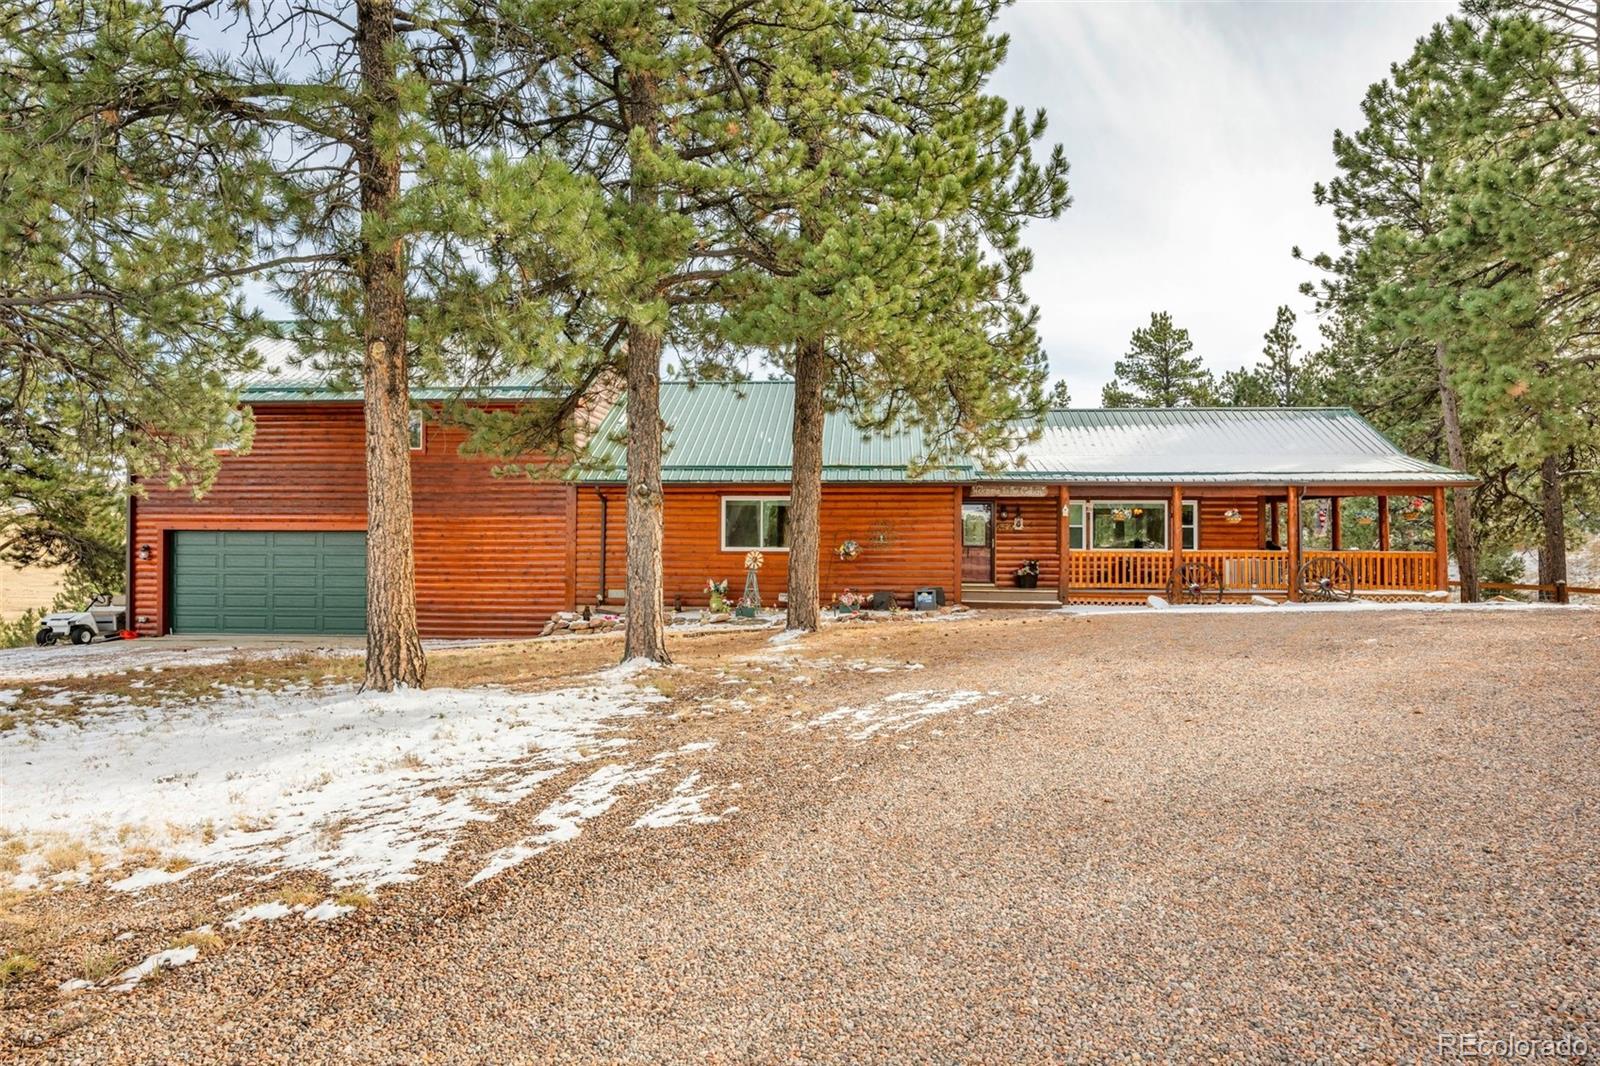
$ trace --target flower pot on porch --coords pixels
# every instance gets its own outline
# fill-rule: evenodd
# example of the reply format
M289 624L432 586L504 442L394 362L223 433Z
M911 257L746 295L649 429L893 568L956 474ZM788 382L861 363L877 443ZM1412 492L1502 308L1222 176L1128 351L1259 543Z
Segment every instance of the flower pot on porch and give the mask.
M735 609L735 616L743 618L755 618L757 611L756 607L740 606Z
M1024 573L1015 575L1015 581L1016 587L1030 589L1036 588L1038 583L1038 575L1033 573Z

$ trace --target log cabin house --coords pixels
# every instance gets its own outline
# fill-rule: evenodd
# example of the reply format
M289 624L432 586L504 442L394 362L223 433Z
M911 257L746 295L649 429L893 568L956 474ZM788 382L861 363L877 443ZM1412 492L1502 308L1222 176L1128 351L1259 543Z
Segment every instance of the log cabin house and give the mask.
M910 476L925 447L917 429L864 434L842 414L828 414L824 434L821 588L827 600L844 590L887 591L908 607L917 588L937 588L949 601L1004 607L1051 607L1066 602L1134 602L1186 588L1203 599L1300 598L1329 575L1359 596L1417 598L1448 592L1445 492L1474 484L1472 477L1406 455L1350 409L1053 410L1037 440L1003 471L956 463ZM202 498L150 484L130 506L130 615L145 635L212 632L360 633L364 626L364 458L360 397L311 375L258 380L242 390L257 425L249 453L224 457L214 488ZM617 404L603 415L580 466L551 481L494 475L495 460L461 454L462 430L418 417L412 430L418 619L428 638L535 634L551 613L594 605L622 606L625 568L625 410ZM727 580L737 595L747 550L764 551L761 590L768 605L785 592L792 388L787 381L736 385L664 383L664 595L669 606L704 606L707 579ZM474 394L484 405L538 402L537 387L514 380ZM413 396L423 408L445 395L418 389Z

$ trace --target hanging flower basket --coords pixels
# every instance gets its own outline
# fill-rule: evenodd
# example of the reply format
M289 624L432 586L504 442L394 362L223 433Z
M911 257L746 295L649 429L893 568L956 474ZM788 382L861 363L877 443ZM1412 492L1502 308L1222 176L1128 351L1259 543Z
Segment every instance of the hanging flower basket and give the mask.
M1226 523L1231 524L1239 524L1242 520L1242 513L1236 508L1230 508L1223 512L1223 518Z
M1115 521L1122 522L1127 520L1129 516L1127 509L1118 508L1112 511L1112 516Z

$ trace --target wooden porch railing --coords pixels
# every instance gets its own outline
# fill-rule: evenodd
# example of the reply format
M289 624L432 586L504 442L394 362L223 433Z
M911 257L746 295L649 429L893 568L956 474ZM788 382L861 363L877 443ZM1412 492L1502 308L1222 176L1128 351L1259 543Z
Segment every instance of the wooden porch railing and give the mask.
M1069 588L1104 590L1158 590L1166 587L1173 560L1170 552L1141 550L1075 550L1069 553L1066 570ZM1433 552L1371 551L1306 551L1305 559L1325 556L1340 560L1352 569L1356 590L1421 591L1436 588L1435 559ZM1184 559L1207 563L1220 574L1227 592L1283 592L1293 577L1289 571L1286 551L1217 551L1199 550L1183 552Z
M1352 569L1356 591L1369 589L1394 590L1431 590L1437 588L1436 561L1434 553L1413 551L1307 551L1306 558L1328 557L1340 560Z

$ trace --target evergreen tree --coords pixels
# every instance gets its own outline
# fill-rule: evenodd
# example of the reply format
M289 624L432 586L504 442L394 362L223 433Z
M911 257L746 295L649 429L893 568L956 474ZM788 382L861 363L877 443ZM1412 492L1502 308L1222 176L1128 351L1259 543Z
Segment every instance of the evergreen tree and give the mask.
M265 173L258 140L205 111L203 82L188 48L151 3L110 1L15 4L0 15L0 500L0 558L19 564L65 565L73 579L104 592L122 587L123 504L130 474L204 491L216 472L216 445L239 438L229 377L252 364L247 341L258 325L240 306L239 279L254 262L253 223Z
M729 296L720 329L732 344L773 350L795 378L790 517L788 625L810 631L818 625L822 435L826 408L845 407L864 430L905 422L922 427L929 446L920 463L932 466L957 453L988 459L1010 454L1044 406L1044 362L1020 282L1031 261L1018 236L1024 219L1059 215L1066 203L1065 163L1058 150L1042 165L1030 153L1044 126L982 90L1005 53L1005 40L988 32L998 5L899 4L820 7L804 20L776 21L763 53L769 60L750 87L791 143L789 171L745 200L743 232L761 235L763 252L720 286Z
M1316 362L1306 356L1295 333L1296 317L1289 305L1281 305L1277 310L1274 324L1264 335L1263 359L1253 367L1230 371L1224 375L1220 390L1224 402L1232 406L1282 407L1315 405L1323 401Z
M605 209L590 241L616 264L614 270L573 285L564 333L577 352L555 412L578 408L587 390L614 378L625 382L627 413L627 620L623 657L668 662L663 611L660 377L664 351L676 351L691 377L716 378L736 375L741 349L719 325L720 310L742 298L739 277L751 267L770 268L771 242L751 228L752 204L787 200L799 173L790 133L772 118L765 88L799 64L794 54L767 46L810 25L826 32L825 6L807 2L725 0L696 6L511 0L498 8L506 24L524 28L518 42L532 66L554 56L542 81L544 118L523 134L527 146L554 154L598 183ZM485 437L504 449L564 443L560 427L548 412L524 411L485 426Z
M1175 327L1169 312L1153 312L1149 326L1135 329L1131 337L1129 350L1123 359L1116 361L1113 380L1102 389L1102 404L1107 407L1134 407L1163 408L1185 406L1207 406L1216 402L1215 381L1210 371L1205 369L1199 357L1191 355L1193 344L1186 329Z
M264 274L297 315L290 332L325 368L361 384L365 420L367 494L367 688L421 685L426 669L416 619L409 435L411 383L494 369L496 352L508 347L549 357L560 371L565 349L546 344L565 310L545 269L564 277L592 263L582 223L591 216L593 189L546 155L508 156L509 132L536 123L525 55L511 65L507 37L515 31L474 0L447 0L406 11L390 0L358 0L351 11L343 3L274 0L241 8L218 0L201 0L170 12L172 33L206 36L209 47L195 77L209 119L260 142L272 164L262 204L269 221L249 269Z

